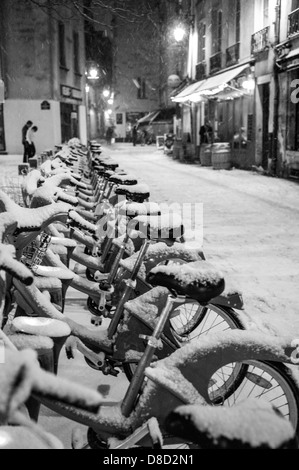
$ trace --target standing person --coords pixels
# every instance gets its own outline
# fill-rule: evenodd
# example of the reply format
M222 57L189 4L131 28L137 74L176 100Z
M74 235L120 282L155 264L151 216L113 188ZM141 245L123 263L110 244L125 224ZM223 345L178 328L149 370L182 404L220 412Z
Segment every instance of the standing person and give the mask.
M29 149L28 144L26 138L28 130L33 126L32 120L31 122L30 120L23 126L22 131L22 144L24 147L23 163L27 163L28 161L28 153Z
M36 132L38 131L38 127L36 126L32 126L32 127L28 129L26 136L26 141L28 145L28 159L33 158L35 156L36 152L35 142L34 141ZM28 163L28 160L27 161L24 163Z
M136 146L137 142L138 131L137 130L137 125L134 125L132 132L133 147L134 146Z
M203 144L212 144L213 142L213 129L211 125L210 121L206 120L204 125L200 128L200 133L199 131L200 137L200 143Z
M114 132L112 127L111 126L109 127L108 128L106 132L106 140L108 145L111 145L112 141L113 134Z

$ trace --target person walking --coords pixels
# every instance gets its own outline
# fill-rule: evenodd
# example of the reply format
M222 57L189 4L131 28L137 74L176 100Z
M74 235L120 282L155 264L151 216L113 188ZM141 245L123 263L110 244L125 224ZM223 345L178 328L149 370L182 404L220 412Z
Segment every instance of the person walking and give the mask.
M23 163L27 163L29 158L28 156L29 148L28 143L26 139L28 130L33 126L32 120L31 122L30 120L23 126L22 131L22 145L24 146Z
M134 146L136 146L137 142L137 138L138 134L137 125L134 125L132 132L133 147Z
M112 126L110 126L107 128L106 135L106 140L108 145L111 145L112 141L112 138L114 134L114 131Z
M36 153L36 149L34 139L35 141L35 135L38 130L38 127L36 126L32 126L32 127L28 129L26 136L26 140L28 147L28 160L24 163L28 163L28 161L29 159L34 157Z

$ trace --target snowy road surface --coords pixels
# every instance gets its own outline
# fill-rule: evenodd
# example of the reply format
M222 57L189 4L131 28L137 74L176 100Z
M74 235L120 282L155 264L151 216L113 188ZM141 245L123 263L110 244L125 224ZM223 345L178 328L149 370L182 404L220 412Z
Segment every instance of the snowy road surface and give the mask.
M139 177L139 181L148 184L151 190L151 200L160 203L203 203L204 207L203 231L204 241L204 250L206 257L225 272L230 283L242 290L246 311L240 315L246 320L248 326L266 329L274 333L299 336L299 186L296 182L269 178L254 173L237 170L231 171L217 171L197 165L181 164L154 147L134 147L128 144L116 144L106 151L127 170Z
M204 250L206 257L225 272L226 279L242 291L246 309L240 315L250 328L258 328L275 334L290 335L295 339L299 338L299 236L299 185L295 182L267 178L253 173L236 170L230 172L222 171L218 172L195 165L182 164L173 160L154 147L136 147L126 144L116 144L104 152L118 161L122 167L139 178L140 182L147 183L151 190L151 200L160 203L200 203L204 204L203 234ZM70 363L62 352L60 362L59 375L98 390L110 399L118 401L122 399L128 384L123 373L117 378L105 377L100 373L89 368L80 354ZM42 407L40 423L44 428L61 439L67 449L71 447L71 434L76 424ZM72 319L92 328L90 324L90 314L86 308L86 297L70 288L68 292L66 312ZM17 164L21 162L21 157L6 156L0 158L0 178L15 177ZM82 436L86 436L86 428L79 426L82 430ZM185 220L186 225L190 227L190 220Z

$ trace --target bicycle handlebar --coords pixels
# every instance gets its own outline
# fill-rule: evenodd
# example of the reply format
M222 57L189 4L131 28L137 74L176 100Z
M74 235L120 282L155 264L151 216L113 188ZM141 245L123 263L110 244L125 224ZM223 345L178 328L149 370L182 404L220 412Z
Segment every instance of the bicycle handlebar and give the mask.
M4 269L3 270L9 273L29 287L33 282L34 278L30 270L26 268L23 264L16 261L15 256L15 250L13 246L9 245L2 245L6 235L15 232L17 226L17 222L15 218L10 214L6 213L7 214L1 214L0 219L0 270Z
M30 270L25 267L22 263L18 262L15 258L15 250L13 246L9 245L4 245L0 244L0 270L3 270L10 274L17 279L27 286L32 285L34 281L34 277Z

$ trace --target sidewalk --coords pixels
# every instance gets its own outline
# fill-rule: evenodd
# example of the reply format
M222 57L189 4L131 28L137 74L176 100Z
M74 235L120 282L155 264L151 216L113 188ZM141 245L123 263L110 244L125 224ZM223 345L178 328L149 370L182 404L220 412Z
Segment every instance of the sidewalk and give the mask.
M18 175L18 165L22 163L23 161L23 156L21 155L0 155L0 185L4 182L2 181L8 178L17 177Z

